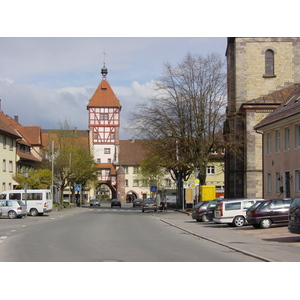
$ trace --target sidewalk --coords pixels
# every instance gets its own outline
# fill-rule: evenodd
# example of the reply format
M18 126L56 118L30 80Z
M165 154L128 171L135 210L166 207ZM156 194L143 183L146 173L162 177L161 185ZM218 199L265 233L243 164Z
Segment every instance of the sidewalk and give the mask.
M267 229L255 229L251 226L235 227L230 227L226 224L217 224L213 222L209 222L205 223L201 222L197 222L188 214L179 211L169 210L168 212L155 214L155 216L163 222L178 228L196 236L219 244L229 248L260 259L264 261L273 262L300 262L300 235L293 234L289 233L287 226L275 227Z

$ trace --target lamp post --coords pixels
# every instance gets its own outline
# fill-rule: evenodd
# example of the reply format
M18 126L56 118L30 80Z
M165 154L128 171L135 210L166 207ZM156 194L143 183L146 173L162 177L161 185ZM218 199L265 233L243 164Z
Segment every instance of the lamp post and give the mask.
M199 173L200 173L198 168L195 168L194 171L194 175L195 179L194 181L196 185L196 203L198 203L198 193L199 179L198 180Z
M26 212L27 210L27 182L28 174L28 170L25 170L23 173L25 180L24 186L25 198L25 202Z

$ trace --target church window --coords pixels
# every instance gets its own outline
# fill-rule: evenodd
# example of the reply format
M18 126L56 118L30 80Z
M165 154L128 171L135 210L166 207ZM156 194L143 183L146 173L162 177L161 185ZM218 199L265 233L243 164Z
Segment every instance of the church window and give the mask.
M268 49L265 53L265 76L274 76L274 51L270 49Z

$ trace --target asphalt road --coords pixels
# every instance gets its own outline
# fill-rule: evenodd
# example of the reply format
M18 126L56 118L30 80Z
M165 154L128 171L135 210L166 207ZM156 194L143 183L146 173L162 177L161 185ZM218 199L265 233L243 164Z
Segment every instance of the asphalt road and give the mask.
M180 230L161 221L156 214L144 213L138 208L133 208L129 203L121 208L116 207L112 208L107 204L102 204L101 208L93 208L87 207L71 209L63 212L53 212L48 215L14 220L0 219L0 261L5 262L249 262L260 261L255 258L243 254L206 240L201 239Z

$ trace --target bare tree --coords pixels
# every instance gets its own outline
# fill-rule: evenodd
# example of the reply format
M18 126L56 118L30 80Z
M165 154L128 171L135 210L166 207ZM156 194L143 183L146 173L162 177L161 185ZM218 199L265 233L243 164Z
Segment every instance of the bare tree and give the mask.
M196 167L199 171L199 177L201 184L205 184L207 163L211 152L222 146L222 139L218 133L222 128L225 117L226 95L226 86L225 61L217 54L210 54L206 56L188 53L182 61L175 66L168 63L164 63L164 71L160 79L155 85L156 96L151 98L145 103L140 104L137 110L131 114L130 121L138 136L154 141L152 151L159 153L165 162L165 166L177 182L187 179Z

